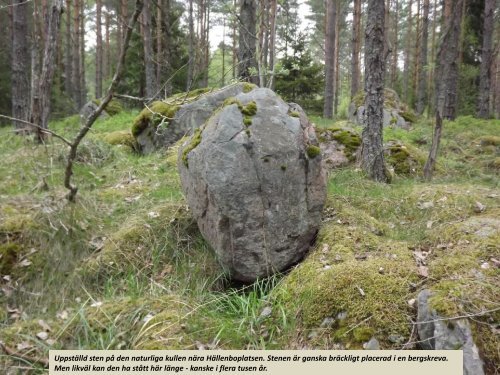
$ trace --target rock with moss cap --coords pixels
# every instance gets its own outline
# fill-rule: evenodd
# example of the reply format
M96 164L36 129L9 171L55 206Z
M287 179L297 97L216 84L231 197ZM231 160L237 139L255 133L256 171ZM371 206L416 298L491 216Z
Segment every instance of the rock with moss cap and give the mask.
M388 126L404 128L409 128L411 124L416 121L416 116L400 101L399 97L395 91L385 87L384 95L383 125ZM348 117L350 122L359 125L365 125L364 103L365 97L365 92L360 92L355 95L348 109Z
M262 88L239 94L216 113L190 138L179 149L179 168L182 186L191 210L203 235L215 251L220 262L233 279L249 282L285 269L300 260L305 254L314 240L320 225L326 190L325 174L321 162L322 157L314 128L298 105L285 103L271 90Z
M121 112L123 108L120 102L116 99L112 99L101 113L99 116L99 119L105 119L115 115ZM86 119L97 109L100 104L100 99L95 99L88 102L84 105L80 111L80 115L82 119Z
M146 154L156 150L169 147L185 135L203 125L214 112L218 108L223 105L224 101L241 93L253 90L255 86L244 83L239 83L216 90L208 88L195 90L190 92L177 94L165 100L154 102L145 107L135 120L131 130L142 153Z

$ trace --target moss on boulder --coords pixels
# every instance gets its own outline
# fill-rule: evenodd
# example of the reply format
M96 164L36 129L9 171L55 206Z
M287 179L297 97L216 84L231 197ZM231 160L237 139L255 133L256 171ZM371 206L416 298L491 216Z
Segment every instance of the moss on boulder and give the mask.
M121 103L121 102L116 99L113 98L107 105L104 109L109 116L113 116L118 114L122 112L123 111L123 107ZM92 102L98 106L102 103L100 99L94 99Z
M132 135L136 138L150 125L157 126L163 122L163 124L168 125L169 121L172 120L176 113L179 109L181 105L175 104L169 104L165 102L159 101L155 101L149 106L143 109L134 121L131 131Z
M126 146L135 151L138 147L137 143L135 139L130 131L114 131L116 132L107 133L103 138L103 140L111 145L119 145Z
M418 149L410 145L407 145L397 141L390 141L384 145L384 150L386 161L388 164L394 168L394 172L399 175L418 175L422 173L426 158L425 154Z

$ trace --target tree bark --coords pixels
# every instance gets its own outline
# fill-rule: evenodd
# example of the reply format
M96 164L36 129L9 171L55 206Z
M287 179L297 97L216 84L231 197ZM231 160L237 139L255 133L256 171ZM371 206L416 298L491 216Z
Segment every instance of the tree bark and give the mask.
M422 31L420 54L420 68L419 72L418 97L416 109L417 112L420 116L424 111L427 100L427 82L426 80L427 76L425 67L428 65L427 57L428 45L429 14L430 0L424 0L423 8Z
M420 52L421 29L421 0L416 0L417 4L417 12L415 16L416 22L415 44L414 45L415 52L414 56L412 76L412 98L411 96L413 106L415 107L417 97L419 88L418 87L419 82L418 79L420 72L421 68L420 63L420 56L421 50Z
M335 62L335 79L334 102L334 115L336 116L338 112L339 99L340 95L340 60L339 56L340 46L340 30L341 26L340 25L344 16L341 13L341 2L337 1L336 7L337 21L335 27L335 54L334 58Z
M148 98L152 98L155 96L157 88L156 83L155 67L153 46L152 33L152 24L151 1L145 1L144 3L142 17L143 34L144 34L143 40L144 54L145 78L145 96Z
M46 35L46 40L42 65L42 69L38 86L34 88L36 96L40 99L34 102L34 106L31 111L31 122L39 126L37 129L37 140L41 142L44 140L45 134L42 129L48 129L48 120L50 112L52 82L55 68L55 61L57 49L58 36L60 25L61 15L63 8L63 0L53 0L47 20Z
M80 50L80 59L79 57L80 65L80 90L81 100L80 98L81 107L86 104L87 98L86 82L85 71L85 32L86 34L85 27L85 0L80 0L80 19L79 17L80 25L80 44L79 42Z
M412 8L413 0L409 0L408 13L407 29L405 37L406 41L405 55L404 59L403 82L403 93L404 101L408 103L409 95L408 96L409 90L409 86L410 64L411 45L412 31L412 25L413 21L412 16Z
M27 121L29 119L30 103L30 56L28 50L28 19L29 5L23 0L13 0L12 5L12 50L11 54L12 84L12 116L18 119ZM13 124L16 131L24 128L23 123L15 121Z
M77 111L82 107L81 98L82 98L81 91L81 81L80 77L81 73L80 54L81 53L80 46L80 8L79 10L80 0L75 0L73 10L73 26L72 30L73 32L72 39L73 43L72 48L72 55L73 59L72 64L72 84L74 97L73 98Z
M259 83L258 75L252 73L253 70L257 71L256 52L256 0L240 0L240 8L239 47L238 56L239 64L238 75L241 80L257 84Z
M189 32L188 43L188 50L189 56L187 74L186 91L190 90L193 84L194 76L194 69L196 61L195 43L193 11L193 0L189 0L188 21Z
M385 63L384 49L385 42L384 29L385 7L384 0L368 0L367 23L365 31L365 108L366 124L362 133L361 166L370 178L380 182L390 182L390 177L385 165L383 149L383 105L384 99L383 95L384 85Z
M111 73L111 68L110 47L111 49L110 42L110 34L111 22L110 17L109 10L106 9L105 18L105 45L106 47L104 51L103 58L103 79L106 80L108 79Z
M323 117L328 118L333 118L333 108L335 81L335 50L336 28L335 26L337 21L336 8L336 0L326 0L326 17L325 40L325 79L324 100Z
M443 119L454 120L456 111L457 83L459 56L459 45L461 22L461 16L464 0L446 0L444 12L444 27L442 41L437 56L436 77L439 77L436 83L436 121L432 143L428 158L424 167L424 178L428 181L432 179L440 143L443 123Z
M275 78L274 80L275 62L274 64L275 56L276 34L276 22L277 4L277 0L270 0L269 32L269 65L270 77L268 86L272 89L274 88Z
M481 58L480 75L479 94L477 112L477 116L480 118L490 118L490 95L491 77L493 57L493 53L492 49L493 45L494 18L495 0L485 0L484 15L483 40Z
M101 98L102 94L102 61L103 63L102 54L103 54L102 41L101 19L102 15L102 0L96 0L96 56L95 79L96 79L95 86L95 98Z
M351 72L351 99L360 91L360 62L359 64L361 41L361 0L354 0L353 24L352 37L352 49Z
M72 24L71 17L71 0L66 0L66 7L64 12L66 13L65 24L66 22L65 39L65 46L64 57L65 65L64 69L65 73L65 92L68 97L73 98L72 73L72 45L71 38L72 34L71 25Z
M393 51L392 55L391 76L391 83L392 89L396 87L398 67L398 54L399 20L399 1L395 0L394 26L394 30Z

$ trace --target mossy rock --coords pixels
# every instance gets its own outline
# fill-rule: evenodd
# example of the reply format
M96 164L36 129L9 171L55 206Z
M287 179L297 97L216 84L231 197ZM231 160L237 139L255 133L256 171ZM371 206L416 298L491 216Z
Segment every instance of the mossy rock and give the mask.
M0 274L5 275L10 275L13 267L16 263L18 259L21 248L18 244L14 243L7 243L5 244L0 244Z
M426 159L425 154L416 148L410 145L406 145L396 141L389 141L384 147L385 158L387 163L394 168L394 172L399 175L405 175L407 176L420 174L423 170Z
M358 133L352 129L341 127L334 127L327 128L321 128L317 129L318 137L321 143L332 141L332 140L336 142L344 147L344 153L347 158L350 162L355 161L356 153L361 144L361 138Z
M109 116L113 116L123 112L123 107L119 100L113 98L107 105L104 109ZM101 104L101 100L99 99L95 99L94 98L93 103L99 106Z
M500 136L496 136L490 135L488 136L483 136L479 138L474 142L476 143L480 143L478 144L482 147L492 146L499 147L500 145Z
M104 141L112 145L119 145L126 146L135 151L138 149L137 143L130 131L117 131L106 134L103 138Z
M188 144L183 148L182 153L182 160L184 165L188 168L189 166L189 162L188 157L189 153L195 149L201 142L202 138L202 129L198 128L191 137Z
M175 114L179 109L181 105L177 104L170 104L160 101L155 101L149 106L143 109L134 121L131 131L132 135L136 138L150 125L157 126L162 123L168 126L168 122L174 118Z
M385 87L384 92L384 107L387 108L399 110L400 108L400 100L397 94L394 90ZM353 97L352 101L355 105L356 109L360 107L365 105L365 91L360 91Z
M415 123L419 120L418 119L417 115L410 111L403 111L398 114L406 121L411 123Z
M309 145L306 150L306 153L309 159L313 159L322 153L319 147L318 146L310 145Z

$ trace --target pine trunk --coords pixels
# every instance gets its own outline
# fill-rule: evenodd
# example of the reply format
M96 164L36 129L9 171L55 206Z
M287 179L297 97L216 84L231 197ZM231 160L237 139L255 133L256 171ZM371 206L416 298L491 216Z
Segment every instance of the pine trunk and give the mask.
M418 97L416 109L417 113L421 115L424 111L427 100L427 84L426 80L427 76L425 68L428 64L427 60L428 40L429 16L429 10L430 4L429 0L424 0L423 8L422 31L420 54L420 68L419 72L418 85Z
M193 11L193 0L189 0L188 21L189 32L188 43L188 50L189 56L187 74L186 91L191 90L193 84L194 76L194 67L196 62L195 43Z
M80 0L74 1L73 14L73 26L72 30L73 32L72 39L73 43L72 48L72 58L73 56L72 65L72 76L73 98L77 111L82 107L81 97L81 82L80 77L81 73L80 54L80 10L79 8Z
M351 99L360 91L360 65L359 61L360 57L361 37L361 0L354 0L353 24L352 41L352 47L351 70Z
M333 108L335 80L335 52L336 32L335 34L336 26L336 0L327 0L326 13L325 44L325 79L324 100L323 117L328 118L333 118Z
M443 37L438 51L437 58L436 77L440 77L436 83L436 123L431 147L427 161L424 167L424 177L427 181L432 179L434 169L437 157L442 131L443 119L454 120L456 111L457 85L459 57L459 43L461 28L461 15L463 7L463 0L445 0Z
M492 48L493 44L494 18L495 0L485 0L484 15L483 38L480 72L479 96L478 101L477 116L481 118L490 118L490 95L491 77L493 57Z
M71 37L72 33L71 26L71 0L66 0L66 7L64 12L66 13L65 24L66 27L65 32L65 45L64 58L65 64L64 68L65 76L65 92L68 97L73 98L72 76L72 46Z
M384 86L385 58L384 54L385 50L384 23L385 14L384 5L384 0L368 0L367 23L365 33L365 110L366 124L362 133L361 162L362 169L366 172L371 179L381 182L389 182L390 178L385 165L383 149L383 105L384 99L383 94Z
M274 64L275 56L276 31L276 22L277 4L277 0L270 0L270 5L269 28L269 61L270 81L268 85L273 90L275 81L274 78L274 74L275 68Z
M11 56L12 72L12 117L26 121L29 119L30 101L30 57L28 47L28 22L29 4L24 0L14 0L12 4L12 52ZM14 127L16 131L20 131L25 128L24 124L20 122L14 121Z
M142 20L143 34L144 57L145 73L145 94L148 99L150 99L154 97L156 93L156 82L155 69L153 45L152 34L152 22L151 3L145 0L143 8Z
M238 77L242 80L256 84L260 83L258 77L252 74L252 70L257 70L256 53L256 0L240 0L240 18L239 41L239 57L238 55L239 64Z
M54 0L47 16L46 35L46 39L42 67L39 84L35 89L37 92L38 101L36 101L31 113L31 122L42 128L37 130L37 138L40 142L44 140L45 134L42 129L48 129L48 120L50 112L52 82L55 68L55 63L57 48L58 36L60 25L61 14L63 9L63 0Z
M96 68L95 76L96 80L95 85L95 98L101 98L102 94L102 51L103 53L102 44L102 32L101 27L102 5L102 0L96 0L96 65L95 70Z
M404 101L408 103L409 95L409 85L410 65L410 61L412 33L412 25L413 21L412 16L412 7L414 1L410 0L408 8L408 16L406 36L405 35L406 42L405 55L404 60L403 83L403 93Z
M398 64L398 51L399 17L399 1L395 0L394 26L393 52L392 56L391 75L391 83L392 89L396 87L397 78Z
M87 98L86 84L85 69L85 32L86 34L85 27L85 0L80 0L80 13L81 11L80 18L80 57L79 59L80 63L80 87L81 93L80 91L81 98L80 100L81 106L85 105Z

